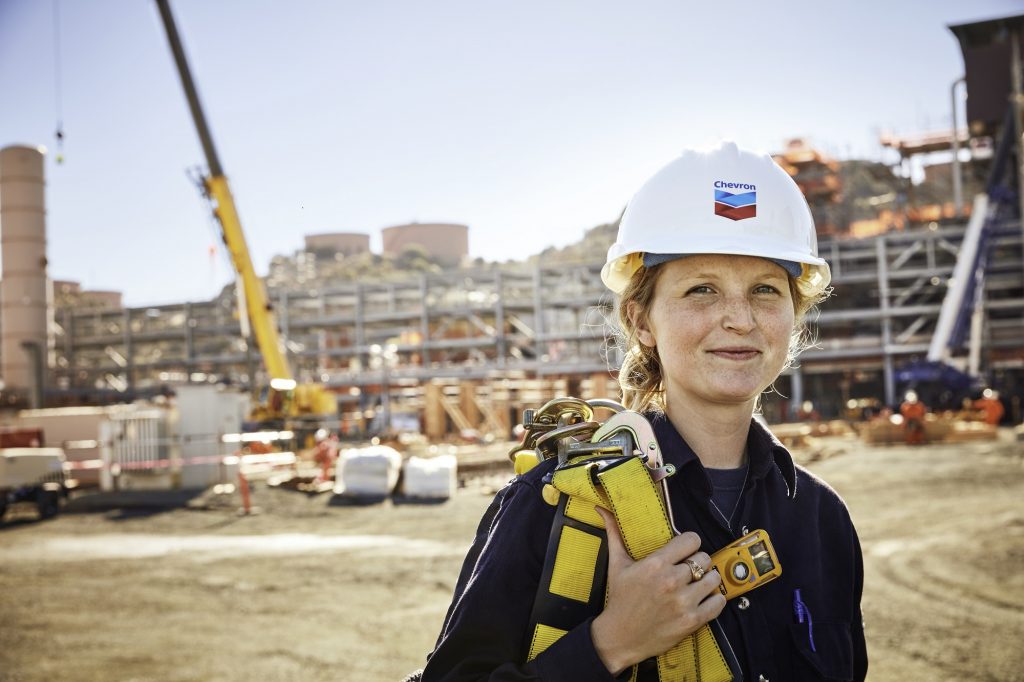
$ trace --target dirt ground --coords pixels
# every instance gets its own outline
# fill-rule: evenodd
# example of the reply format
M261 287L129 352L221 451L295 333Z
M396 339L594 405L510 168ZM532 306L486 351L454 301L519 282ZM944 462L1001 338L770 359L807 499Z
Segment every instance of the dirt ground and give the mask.
M358 505L257 484L253 494L261 513L240 517L236 494L193 499L190 507L144 508L108 497L79 497L53 522L36 522L33 510L14 510L0 527L0 680L398 680L421 664L440 627L464 552L494 488L476 483L441 505L392 502ZM872 680L1024 680L1021 645L1024 638L1024 448L1006 430L997 444L867 447L855 439L829 441L830 457L809 465L845 496L861 535L866 563L865 611Z

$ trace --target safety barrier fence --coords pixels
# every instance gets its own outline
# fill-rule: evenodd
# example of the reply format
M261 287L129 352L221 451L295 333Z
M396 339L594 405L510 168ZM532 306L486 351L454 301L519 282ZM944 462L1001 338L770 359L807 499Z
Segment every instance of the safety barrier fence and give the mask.
M104 489L116 488L116 478L126 474L150 475L180 474L189 467L218 467L220 474L217 478L229 481L235 477L230 471L236 469L244 476L250 476L283 467L292 466L297 462L296 453L290 450L244 454L240 449L257 443L269 447L291 441L294 434L289 431L270 431L239 433L191 435L184 437L158 436L152 425L141 420L130 428L101 429L101 440L68 441L63 444L66 452L99 450L100 458L72 459L64 463L65 474L73 477L81 472L99 472L99 485ZM231 452L215 452L225 448L231 448ZM111 438L111 431L117 437Z

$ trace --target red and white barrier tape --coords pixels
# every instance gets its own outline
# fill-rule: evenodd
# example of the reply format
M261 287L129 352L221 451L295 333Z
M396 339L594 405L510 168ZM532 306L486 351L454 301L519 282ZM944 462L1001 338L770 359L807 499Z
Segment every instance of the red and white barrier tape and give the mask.
M295 453L291 452L239 455L217 455L194 457L173 461L181 466L203 464L223 464L227 466L239 465L243 468L251 466L283 466L293 464L296 460ZM136 460L124 462L114 462L111 466L119 466L121 471L134 470L166 469L172 467L172 460L165 459L155 460ZM88 470L99 470L105 467L102 459L91 459L90 460L66 461L63 466L65 471Z

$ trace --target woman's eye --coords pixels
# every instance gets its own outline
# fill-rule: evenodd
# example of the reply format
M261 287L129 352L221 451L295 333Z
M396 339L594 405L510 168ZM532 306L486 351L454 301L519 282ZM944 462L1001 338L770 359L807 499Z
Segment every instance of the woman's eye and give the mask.
M779 290L775 287L767 284L762 284L755 287L755 293L760 294L778 294Z
M713 289L707 285L699 285L694 287L693 287L687 291L687 295L692 294L696 294L713 293Z

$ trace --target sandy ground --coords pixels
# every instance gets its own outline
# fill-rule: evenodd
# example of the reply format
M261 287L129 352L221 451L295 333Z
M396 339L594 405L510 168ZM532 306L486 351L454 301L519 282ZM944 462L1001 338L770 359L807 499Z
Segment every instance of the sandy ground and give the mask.
M32 510L13 510L0 528L0 680L398 680L422 664L444 616L461 560L490 495L488 485L473 484L444 504L381 503L356 505L288 490L256 486L253 499L262 513L239 517L237 495L192 499L193 508L112 508L110 499L78 497L55 521L37 522ZM872 680L1024 680L1024 448L1004 432L1000 443L870 448L854 440L831 441L828 451L840 453L810 465L845 496L863 539L866 567L865 609Z

